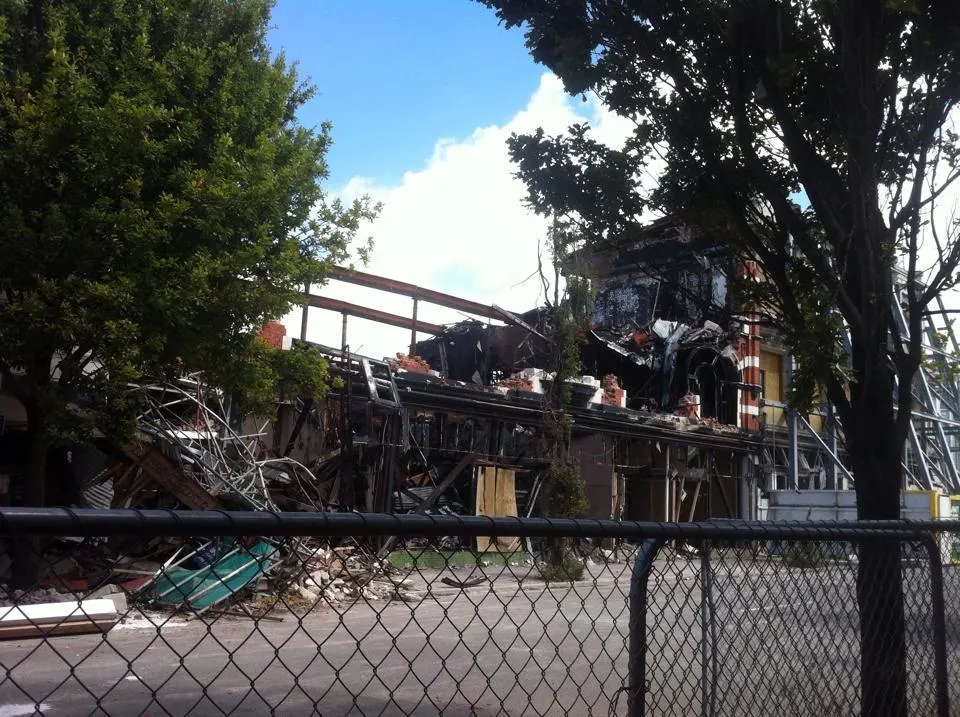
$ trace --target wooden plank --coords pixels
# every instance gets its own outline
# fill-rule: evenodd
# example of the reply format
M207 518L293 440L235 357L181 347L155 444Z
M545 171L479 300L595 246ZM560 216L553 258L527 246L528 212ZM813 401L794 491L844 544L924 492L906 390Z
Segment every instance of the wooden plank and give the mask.
M704 484L700 481L697 481L692 500L692 503L688 519L688 522L693 522L701 489L701 486Z
M108 620L87 620L80 622L66 622L58 624L45 624L0 627L0 640L12 640L58 636L97 633L106 633L117 624L118 618Z
M415 508L414 514L424 514L431 509L439 498L453 483L466 468L473 463L476 457L475 453L466 453L454 467L434 489L429 496ZM396 536L390 536L377 553L381 557L387 555L397 540ZM434 467L429 470L435 472Z
M477 516L484 515L489 515L491 508L486 507L489 499L488 496L492 491L496 468L491 466L481 466L477 468L476 481L476 496L475 500L476 508L475 512ZM490 536L483 536L477 535L476 540L477 551L483 552L489 549L491 542Z
M415 514L424 514L434 505L439 498L453 483L459 476L475 459L475 454L471 453L466 453L456 465L435 488L431 493L414 511Z
M200 510L213 510L222 508L221 503L194 480L186 475L165 455L155 446L142 442L123 444L121 449L125 456L141 467L146 474L165 490L175 497L188 508Z
M516 472L510 469L497 468L496 473L495 507L497 516L518 516L515 481ZM496 547L503 552L514 552L520 547L519 538L513 537L500 536L495 539Z

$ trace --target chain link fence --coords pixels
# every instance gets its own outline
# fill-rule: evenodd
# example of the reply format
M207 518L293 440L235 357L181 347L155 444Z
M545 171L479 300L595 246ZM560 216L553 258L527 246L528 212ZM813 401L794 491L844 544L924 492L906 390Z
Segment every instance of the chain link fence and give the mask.
M909 714L950 715L949 685L960 684L960 569L951 564L950 543L960 535L960 525L731 523L665 524L407 515L0 509L0 532L13 559L0 590L0 714L9 715L550 715L852 715L870 711L897 695L864 691L861 643L865 628L892 649L904 639ZM857 576L861 596L900 581L903 598L902 618L861 626ZM859 565L864 545L893 545L893 560L867 584Z

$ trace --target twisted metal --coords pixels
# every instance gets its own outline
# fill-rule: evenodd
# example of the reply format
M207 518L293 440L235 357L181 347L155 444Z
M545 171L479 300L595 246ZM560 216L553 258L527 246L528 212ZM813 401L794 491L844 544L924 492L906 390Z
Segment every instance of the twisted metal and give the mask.
M270 496L264 468L286 469L299 484L305 476L310 483L316 483L316 477L305 465L289 457L263 457L258 447L265 425L257 434L241 435L230 425L230 409L222 390L204 384L199 373L170 382L158 384L136 385L131 389L138 392L144 407L138 416L138 427L165 451L187 475L191 475L212 495L227 494L254 510L273 511L277 508ZM317 509L323 508L315 504L307 490L302 490L303 498Z

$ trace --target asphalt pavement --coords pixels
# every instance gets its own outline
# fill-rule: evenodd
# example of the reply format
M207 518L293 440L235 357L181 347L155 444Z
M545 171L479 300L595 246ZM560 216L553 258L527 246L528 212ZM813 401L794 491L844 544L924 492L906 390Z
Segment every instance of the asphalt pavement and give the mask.
M439 570L410 574L426 595L419 602L375 601L339 606L319 605L304 617L274 612L283 621L225 617L201 619L135 615L106 634L4 642L0 650L0 717L98 715L130 716L187 715L593 715L626 714L629 563L589 566L588 578L574 585L543 583L524 568L486 568L488 583L460 590L440 582ZM855 714L859 643L852 568L788 569L778 562L718 563L712 572L710 601L703 600L698 559L659 560L648 585L646 680L648 715ZM923 575L907 576L912 706L917 714L933 714L932 615ZM957 659L958 605L948 606L950 654Z

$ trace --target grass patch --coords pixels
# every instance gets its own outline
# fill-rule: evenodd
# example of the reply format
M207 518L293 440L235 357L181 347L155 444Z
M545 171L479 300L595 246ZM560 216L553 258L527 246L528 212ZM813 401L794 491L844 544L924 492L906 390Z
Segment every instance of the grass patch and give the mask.
M493 566L519 566L524 564L525 556L522 552L504 553L494 551L486 552L466 551L468 550L454 551L421 550L419 551L392 551L387 559L396 568L431 568L440 569L448 567L473 567L485 564Z

